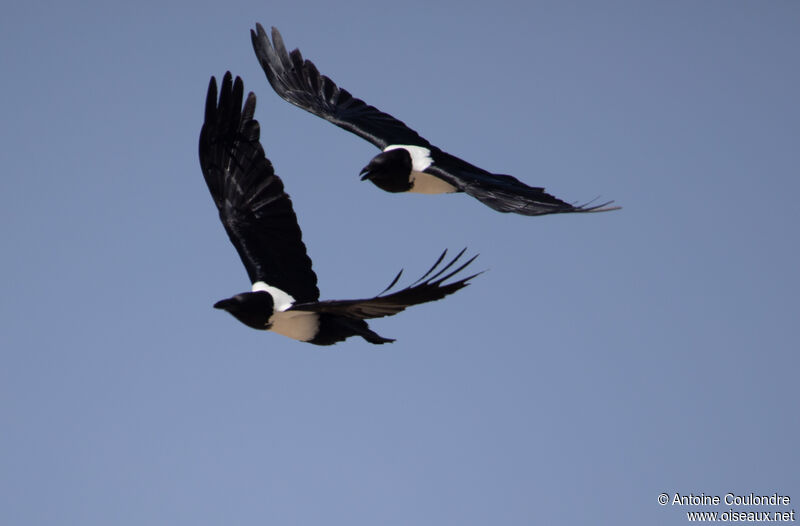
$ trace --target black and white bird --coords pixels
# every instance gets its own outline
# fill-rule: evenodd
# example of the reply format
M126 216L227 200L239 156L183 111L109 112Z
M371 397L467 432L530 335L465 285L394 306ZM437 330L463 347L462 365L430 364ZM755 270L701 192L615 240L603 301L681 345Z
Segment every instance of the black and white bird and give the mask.
M394 193L405 192L432 194L463 192L474 197L495 210L533 216L558 213L595 212L614 210L620 208L609 206L613 201L595 205L586 204L575 206L545 192L543 188L529 186L509 175L491 173L445 152L433 145L399 120L352 96L347 90L340 88L329 78L320 74L312 61L304 60L298 48L288 53L278 29L272 27L272 43L261 25L256 23L256 30L251 30L252 43L258 59L271 85L278 95L287 101L367 140L382 150L360 173L362 180L369 180L383 190Z
M270 330L297 340L320 345L330 345L352 336L361 336L370 343L381 344L394 341L372 331L365 320L397 314L407 307L440 299L466 286L476 274L445 284L474 260L476 255L451 270L464 254L464 250L443 266L446 250L427 273L407 288L386 294L399 280L402 270L385 290L370 299L319 301L317 282L290 199L259 142L260 128L254 117L256 98L251 92L242 106L244 88L240 77L234 81L228 71L221 84L218 104L216 78L211 78L206 99L205 118L199 138L199 155L202 171L226 232L244 264L252 285L252 289L216 303L213 307L227 311L243 323L255 329Z

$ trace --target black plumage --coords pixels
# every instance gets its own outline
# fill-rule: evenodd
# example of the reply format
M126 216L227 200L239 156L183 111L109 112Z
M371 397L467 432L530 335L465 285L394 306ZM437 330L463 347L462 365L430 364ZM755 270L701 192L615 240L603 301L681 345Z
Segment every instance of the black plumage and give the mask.
M446 283L473 261L475 256L451 270L463 255L464 250L442 267L445 252L424 276L406 288L387 294L400 278L399 273L390 286L378 295L368 299L320 301L317 282L290 199L259 142L260 128L254 117L256 98L251 92L242 105L244 90L242 80L225 73L218 96L216 78L211 78L206 99L205 118L199 139L199 153L201 168L225 230L238 253L254 288L218 302L213 306L225 310L250 327L274 331L299 340L320 345L329 345L356 335L376 344L394 341L377 335L364 320L397 314L407 307L440 299L466 286L476 274Z
M277 176L259 141L260 133L259 123L253 118L256 102L255 94L249 94L242 109L243 84L239 77L233 84L230 74L225 74L218 104L216 80L212 77L207 94L205 117L199 140L199 153L201 168L227 234L240 256L252 283L265 282L287 292L298 301L313 301L319 298L317 282L289 196L285 192L281 179Z
M288 53L278 29L272 28L272 43L261 25L256 23L256 29L251 31L251 39L257 57L272 87L280 97L293 104L365 139L384 151L373 159L362 171L363 179L367 179L388 192L406 192L435 193L464 192L496 210L534 216L559 213L598 212L619 209L610 205L612 201L596 205L572 205L545 192L544 188L528 186L513 176L488 172L446 152L433 145L401 121L353 96L346 90L337 86L329 77L320 74L313 62L304 60L298 48ZM396 154L399 147L408 154Z

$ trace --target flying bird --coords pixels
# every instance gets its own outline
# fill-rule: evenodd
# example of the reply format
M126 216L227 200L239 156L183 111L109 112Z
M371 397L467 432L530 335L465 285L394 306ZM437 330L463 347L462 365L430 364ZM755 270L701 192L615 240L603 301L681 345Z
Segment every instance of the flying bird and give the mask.
M210 79L199 143L200 165L224 228L242 261L252 284L251 290L217 302L214 307L228 312L246 325L255 329L270 330L297 340L319 345L330 345L352 336L360 336L370 343L379 344L395 341L372 332L365 320L397 314L410 306L438 300L466 286L477 274L445 283L471 263L477 255L461 263L464 250L445 264L445 251L426 274L406 288L386 294L399 280L402 270L380 294L369 299L320 301L317 282L290 199L259 142L260 128L254 117L256 97L250 92L242 106L244 87L239 76L233 81L229 71L223 78L217 103L217 85L214 76Z
M433 145L401 121L353 96L346 90L337 86L330 78L320 74L312 61L304 60L298 48L288 53L279 31L272 27L272 43L262 26L256 23L256 30L251 30L252 43L257 57L272 87L280 97L297 106L367 140L382 150L360 171L361 179L370 181L383 190L394 193L409 192L428 194L463 192L479 200L495 210L532 216L558 213L599 212L619 209L609 206L613 201L600 204L573 205L546 193L542 187L530 187L513 176L488 172L446 152Z

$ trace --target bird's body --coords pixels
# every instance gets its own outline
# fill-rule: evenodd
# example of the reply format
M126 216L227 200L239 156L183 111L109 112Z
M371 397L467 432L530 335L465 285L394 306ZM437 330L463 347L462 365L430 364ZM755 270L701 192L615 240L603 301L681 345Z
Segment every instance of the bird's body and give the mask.
M473 275L448 283L443 283L467 266L475 257L450 270L465 251L442 266L444 253L424 276L410 286L389 294L384 294L395 285L401 274L379 295L368 299L320 301L316 275L313 271L291 201L259 142L260 130L258 122L253 117L257 100L251 92L242 106L244 90L242 80L225 73L217 102L217 81L211 77L206 101L205 120L200 134L199 149L201 169L228 236L241 258L252 284L251 290L217 302L214 307L227 311L247 326L261 330L269 330L299 341L320 345L330 345L352 336L361 336L370 343L379 344L393 341L372 331L365 320L399 313L407 307L440 299L466 286Z
M344 316L321 312L293 309L293 304L281 305L277 302L286 297L286 293L273 287L268 289L260 288L255 283L254 291L242 293L216 303L213 307L227 311L247 326L259 330L268 330L299 341L320 345L330 345L356 335L362 336L371 343L380 344L394 341L380 336L370 329L363 319L348 319Z
M353 96L347 90L340 88L329 78L320 74L312 62L303 58L298 49L288 53L278 30L272 27L272 43L261 25L257 23L255 31L251 30L251 38L256 55L271 85L278 95L287 101L367 140L382 150L361 172L362 180L369 180L383 190L394 193L418 193L431 194L464 192L496 210L534 216L561 213L610 211L619 208L608 206L611 202L591 206L585 205L575 206L545 192L543 188L529 186L510 175L492 173L469 163L436 147L402 122Z

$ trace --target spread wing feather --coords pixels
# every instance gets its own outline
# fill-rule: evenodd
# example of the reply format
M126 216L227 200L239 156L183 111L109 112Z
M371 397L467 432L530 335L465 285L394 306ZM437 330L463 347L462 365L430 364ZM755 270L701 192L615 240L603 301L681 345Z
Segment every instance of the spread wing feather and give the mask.
M448 162L438 162L429 167L426 171L454 185L458 189L479 200L488 206L500 212L521 214L531 216L564 213L602 212L620 209L620 207L610 206L614 201L609 201L598 204L586 203L577 205L566 202L548 193L541 187L531 187L509 175L491 173L476 167L468 168ZM462 163L469 164L459 159L455 158Z
M261 25L256 23L256 30L251 30L251 40L258 59L271 85L277 94L287 101L342 128L363 138L381 149L393 144L412 144L430 148L431 144L399 120L352 96L347 90L340 88L328 77L321 75L313 63L303 58L298 49L288 53L278 30L272 27L272 43Z
M222 80L218 103L216 78L212 77L208 89L204 119L199 142L199 153L201 168L225 230L243 262L251 282L263 281L290 294L299 302L316 301L319 297L317 282L289 196L285 192L281 179L277 176L259 141L260 129L258 121L253 118L256 104L256 96L251 92L242 106L244 87L239 77L233 82L229 71Z
M294 304L290 310L296 310L335 314L355 319L368 319L394 315L411 306L441 299L468 285L469 281L481 273L476 273L449 283L444 283L460 272L473 262L477 255L465 261L454 270L450 270L463 255L466 249L464 249L450 261L442 267L438 268L444 259L447 251L445 250L432 267L419 279L407 287L391 294L383 295L397 283L400 273L395 277L390 286L377 296L369 299L324 301L305 304Z

